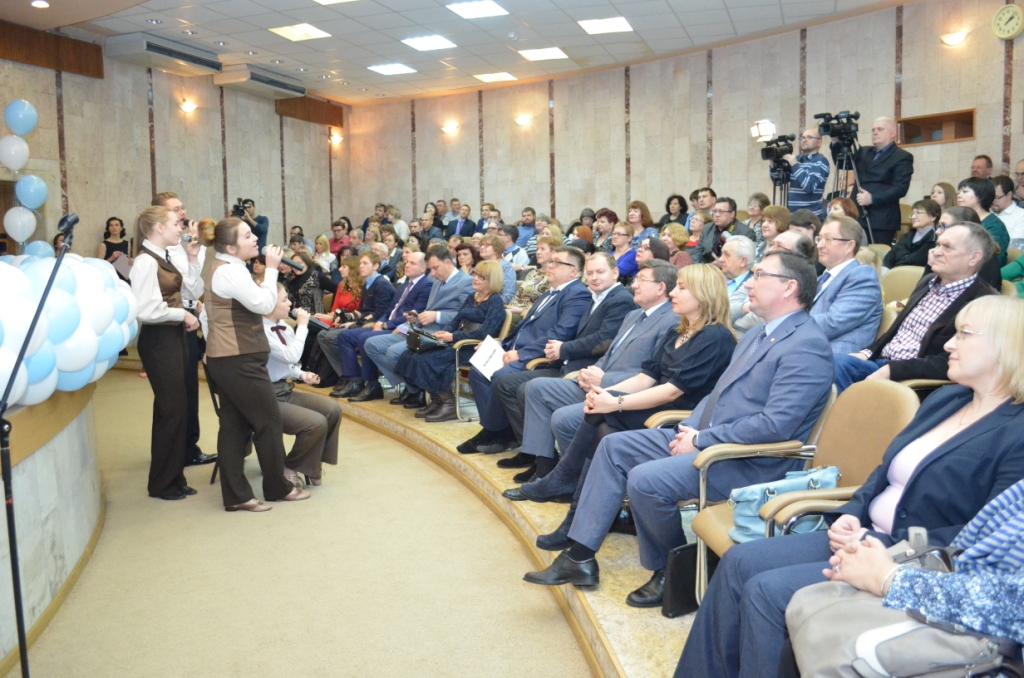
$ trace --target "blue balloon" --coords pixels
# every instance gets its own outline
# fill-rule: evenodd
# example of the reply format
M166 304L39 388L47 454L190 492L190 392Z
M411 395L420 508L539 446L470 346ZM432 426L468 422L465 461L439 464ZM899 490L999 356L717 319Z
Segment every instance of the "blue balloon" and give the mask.
M120 324L112 322L108 329L99 336L99 346L96 361L111 361L117 358L118 354L123 347L124 337Z
M68 372L58 371L57 390L68 392L78 390L82 388L88 384L94 373L95 369L95 361L91 361L86 367L81 370L73 372Z
M59 288L55 288L51 291L44 308L49 324L48 340L54 345L60 344L74 333L81 321L81 312L74 296Z
M24 99L18 99L10 102L6 107L4 113L5 122L12 132L17 135L23 137L32 132L36 127L38 120L38 114L34 106Z
M15 189L16 196L23 206L31 210L36 210L44 204L48 196L48 188L45 182L37 176L33 175L24 175L16 182Z
M10 254L6 254L2 256L0 256L0 262L11 264L11 262L15 257L15 255Z
M43 259L49 258L53 259L56 255L55 251L50 243L44 240L30 241L23 251L29 255Z
M43 380L48 377L56 366L56 353L52 344L45 342L41 348L37 350L34 354L25 358L24 362L28 375L29 384L34 384Z
M119 325L125 322L129 311L129 305L127 300L124 295L120 290L116 289L106 289L106 294L114 306L114 321Z
M24 260L20 268L28 277L32 285L34 294L38 299L42 292L57 261L53 258L39 258L34 257ZM60 289L73 295L77 289L77 281L70 267L65 264L59 268L54 284L54 289Z
M139 323L137 320L131 324L130 327L129 342L135 339L139 329Z
M104 272L104 284L107 289L113 289L115 285L115 281L119 279L116 270L111 263L99 258L90 257L83 260L83 263Z

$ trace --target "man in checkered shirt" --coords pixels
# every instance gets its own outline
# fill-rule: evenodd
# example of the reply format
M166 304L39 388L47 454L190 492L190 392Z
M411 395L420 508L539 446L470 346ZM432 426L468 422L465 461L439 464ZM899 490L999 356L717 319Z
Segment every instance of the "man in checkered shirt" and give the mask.
M978 270L994 255L995 242L982 226L969 222L947 227L938 237L937 244L929 253L930 272L922 277L890 329L868 347L857 353L835 356L835 382L839 392L856 382L866 379L890 379L896 381L915 379L946 379L948 355L943 348L956 331L954 318L966 304L979 297L998 293L978 276Z

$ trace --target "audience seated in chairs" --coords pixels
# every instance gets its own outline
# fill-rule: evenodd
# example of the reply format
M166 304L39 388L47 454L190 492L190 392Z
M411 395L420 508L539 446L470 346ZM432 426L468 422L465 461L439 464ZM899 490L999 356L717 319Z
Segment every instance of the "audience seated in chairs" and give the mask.
M483 429L473 437L458 446L458 452L465 454L476 452L476 445L499 445L504 450L515 441L511 426L498 398L494 382L507 375L525 370L527 362L545 356L545 348L550 340L566 342L575 336L580 322L592 304L591 294L580 280L584 265L584 258L581 252L574 248L563 246L556 249L547 268L550 290L536 302L524 318L502 343L504 366L488 378L474 367L470 372L469 380ZM485 260L487 251L494 248L485 246Z
M508 445L522 444L525 407L525 384L535 378L561 376L591 366L607 351L628 313L636 309L632 292L618 283L618 273L611 256L606 253L598 253L588 259L585 265L585 279L591 299L573 335L567 340L549 339L543 349L544 365L523 371L516 371L492 378L491 386L511 427L512 439L503 436L491 442L477 444L475 451L487 453L503 452Z
M876 338L882 314L882 295L878 275L873 267L860 264L856 257L864 231L857 221L849 217L830 215L825 218L817 244L819 262L827 268L818 280L818 287L810 314L828 337L834 354L846 354L872 342Z
M498 261L503 271L503 288L501 296L504 303L508 304L516 292L516 275L512 264L502 258L504 247L501 237L494 235L484 235L480 241L479 252L481 259L487 261Z
M472 353L470 346L465 348L461 356L453 347L422 353L406 351L399 357L394 370L412 390L430 394L430 403L416 410L415 416L431 423L457 419L454 398L459 396L451 390L458 365L467 362ZM503 284L501 265L492 261L481 261L472 275L473 294L467 295L461 309L433 336L451 345L469 338L479 340L499 333L506 316L500 294Z
M832 392L833 370L832 353L826 337L808 313L817 286L813 267L805 257L781 250L767 254L747 283L751 310L768 322L757 330L749 332L735 349L729 368L678 430L654 429L616 433L603 439L597 449L568 532L569 545L545 571L527 574L527 581L549 585L565 584L596 585L600 576L596 556L627 493L634 514L642 565L653 572L651 580L626 599L633 606L653 606L661 603L664 580L663 573L669 551L686 543L676 502L700 496L699 475L692 462L700 451L721 443L753 444L806 439ZM760 458L720 462L710 471L706 496L713 501L723 500L736 488L777 479L802 465L802 461Z
M1024 355L1024 302L992 295L971 302L958 313L954 333L944 345L949 354L948 377L957 384L943 388L927 398L908 427L890 445L881 464L848 503L825 515L830 527L825 531L746 542L729 549L720 562L695 620L676 672L676 677L704 676L775 675L785 634L785 609L795 590L826 579L823 570L835 552L870 533L886 547L906 537L911 526L926 527L932 545L947 545L984 506L1024 476Z
M746 314L744 308L748 300L748 291L745 285L751 275L756 250L754 242L745 236L734 236L722 247L722 254L716 264L722 270L727 280L727 288L730 306L730 322L734 323ZM735 329L738 335L742 336L743 332Z
M472 275L475 267L481 260L477 250L468 244L463 243L456 246L452 255L457 264L457 268L468 275Z
M515 244L518 237L518 228L512 225L503 225L498 228L497 235L501 238L504 249L502 256L503 259L512 265L514 270L518 271L524 267L529 265L530 259L525 249Z
M931 199L924 199L913 204L911 211L911 230L902 236L885 255L882 264L887 270L899 266L926 266L928 262L928 252L935 246L937 237L935 228L942 213L940 206Z
M542 237L537 240L536 247L536 258L537 266L528 270L524 278L517 282L517 291L514 297L507 303L507 309L517 317L514 322L526 315L530 308L537 299L549 289L546 268L556 247L560 246L554 238Z
M967 223L946 228L938 237L937 245L928 253L932 272L921 279L890 329L859 353L836 355L836 385L840 393L851 384L866 378L902 381L913 379L946 379L947 355L943 347L955 331L954 321L958 313L967 303L982 296L998 293L977 275L983 263L991 258L995 245L987 231L977 224Z
M678 269L692 264L692 258L689 253L684 250L689 237L689 233L681 223L672 222L663 227L660 239L668 247L669 253L669 262Z
M792 229L779 234L774 240L772 251L783 250L797 253L816 263L816 249L811 239L801 233L799 229ZM745 298L741 308L743 315L734 321L734 330L739 336L743 336L748 330L759 325L765 321L750 311L750 302ZM820 268L822 273L825 269L818 264L815 269ZM746 295L747 291L745 287L742 294ZM721 264L722 257L717 263ZM723 253L727 249L723 246Z
M672 311L668 296L677 284L677 271L669 264L656 260L645 263L632 283L633 301L639 308L625 317L607 351L593 366L583 368L575 379L544 377L527 382L520 393L525 404L521 453L510 458L499 460L497 465L502 468L527 468L526 472L514 479L521 482L535 475L541 477L555 466L555 447L556 437L560 449L566 449L584 419L583 404L587 394L596 387L607 387L638 375L643 364L678 326L679 318Z

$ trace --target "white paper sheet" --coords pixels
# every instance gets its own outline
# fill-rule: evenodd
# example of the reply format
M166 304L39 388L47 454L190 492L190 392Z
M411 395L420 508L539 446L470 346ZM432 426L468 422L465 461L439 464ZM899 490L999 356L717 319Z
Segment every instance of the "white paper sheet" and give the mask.
M504 350L500 342L492 337L488 336L483 341L474 353L470 360L470 364L477 368L489 381L493 374L504 366L503 361Z

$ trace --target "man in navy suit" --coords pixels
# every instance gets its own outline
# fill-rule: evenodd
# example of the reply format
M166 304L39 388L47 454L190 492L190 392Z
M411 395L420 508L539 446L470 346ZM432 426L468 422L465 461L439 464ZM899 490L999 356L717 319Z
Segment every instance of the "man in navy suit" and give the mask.
M834 354L848 354L874 342L882 316L882 299L879 278L873 267L859 264L855 256L860 246L863 230L853 218L845 216L830 216L824 221L817 245L819 261L827 270L819 277L816 295L809 314L826 334Z
M655 573L649 582L626 598L632 606L649 607L661 604L665 566L669 551L686 543L676 502L700 496L699 471L692 465L699 451L720 443L754 444L806 439L830 395L833 376L832 352L824 335L805 310L811 306L817 283L813 265L804 257L784 250L767 253L747 285L751 310L767 323L748 332L736 348L731 363L712 391L676 430L648 429L611 434L600 442L585 480L574 520L569 531L570 546L544 571L527 573L525 580L542 585L597 585L600 576L596 556L628 491L638 535L641 564ZM733 489L781 478L786 472L802 468L803 460L761 458L726 461L715 465L708 477L708 500L723 501Z
M558 377L591 366L607 351L628 313L636 309L632 293L618 282L619 273L613 256L602 252L591 256L585 265L587 285L593 301L586 311L573 338L567 341L549 340L544 349L544 357L552 362L544 367L532 370L510 373L491 381L512 428L515 440L522 444L525 412L525 402L520 396L527 382L540 377ZM485 453L504 452L504 440L491 443L477 445L477 451ZM551 467L542 469L545 474Z
M458 217L450 220L446 225L445 236L446 240L449 239L454 235L458 235L466 238L471 237L475 229L476 225L469 217L472 208L467 204L463 204L459 206ZM458 201L453 199L453 208Z
M502 343L504 350L503 367L494 373L490 380L474 367L470 373L469 380L480 417L482 429L477 435L458 446L458 452L465 454L474 453L478 444L499 444L503 450L515 442L515 436L496 392L495 382L507 375L524 371L527 363L536 358L545 357L545 348L550 340L565 342L575 337L579 324L592 305L592 298L588 289L579 279L585 265L583 252L575 247L562 246L555 249L546 271L550 289L535 302L525 317Z
M355 402L383 399L383 392L377 377L377 367L365 353L364 346L367 340L373 337L389 333L406 321L406 314L421 311L425 308L433 282L425 276L426 270L423 253L413 252L406 255L406 282L393 294L392 301L371 327L350 328L337 337L337 354L341 365L340 376L350 381L330 394L334 397L346 397Z

